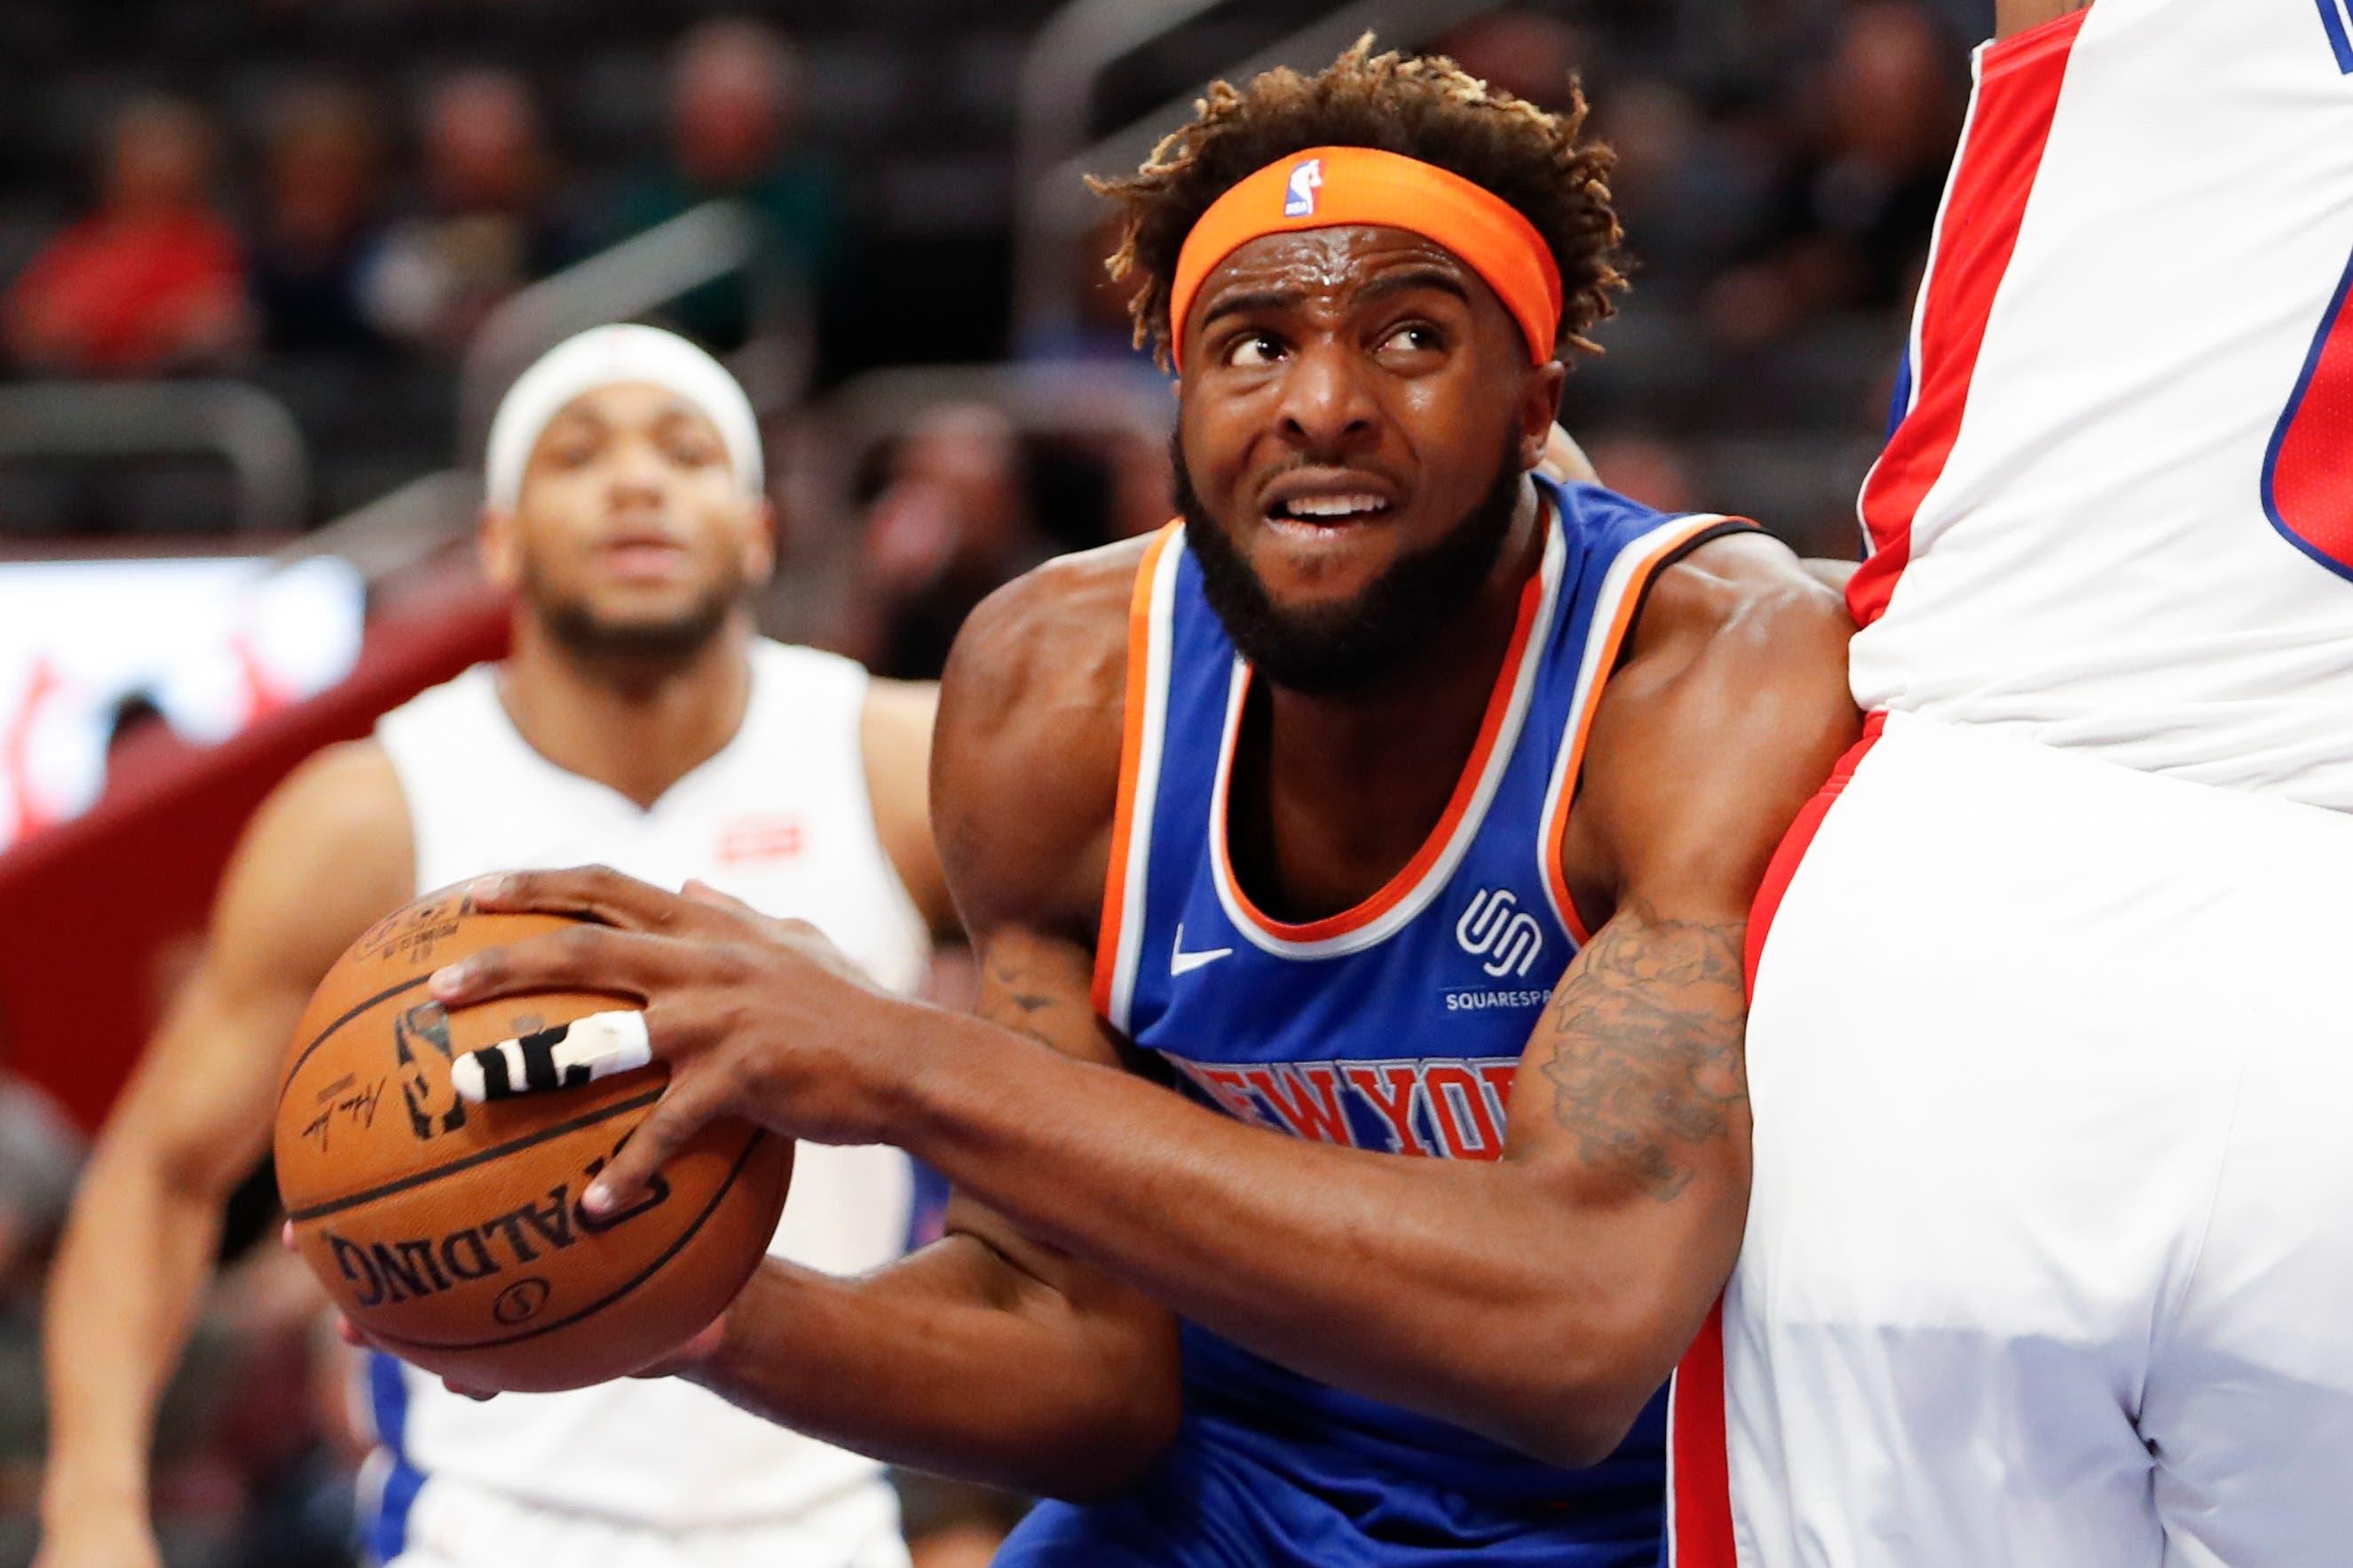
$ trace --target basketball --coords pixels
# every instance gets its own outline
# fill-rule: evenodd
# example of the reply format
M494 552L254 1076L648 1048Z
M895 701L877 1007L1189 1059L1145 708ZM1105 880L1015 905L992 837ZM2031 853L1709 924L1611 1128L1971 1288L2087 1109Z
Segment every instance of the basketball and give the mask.
M468 954L569 927L564 917L480 913L460 892L442 891L383 919L363 934L325 975L297 1027L280 1080L274 1135L277 1178L300 1252L346 1317L402 1358L471 1386L522 1393L571 1389L628 1374L677 1347L709 1323L744 1285L776 1233L789 1183L793 1144L735 1120L712 1123L671 1160L635 1207L592 1218L579 1204L584 1189L656 1102L668 1079L661 1064L578 1087L477 1106L461 1100L451 1085L450 1062L467 1052L634 1002L595 993L543 994L448 1011L425 988L435 970Z

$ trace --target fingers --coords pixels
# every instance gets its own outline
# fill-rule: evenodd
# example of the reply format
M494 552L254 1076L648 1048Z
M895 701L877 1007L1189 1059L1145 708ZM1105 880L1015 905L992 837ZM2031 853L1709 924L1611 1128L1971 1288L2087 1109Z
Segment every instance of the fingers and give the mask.
M460 1056L451 1063L450 1080L460 1098L472 1104L509 1099L521 1094L577 1086L649 1065L654 1054L644 1013L637 1010L618 1010L596 1014Z
M554 870L511 871L480 878L469 884L466 891L477 908L487 911L550 913L588 919L627 930L660 931L671 924L684 901L679 895L601 865Z
M721 1074L704 1072L674 1077L660 1100L623 1142L611 1161L585 1191L582 1201L590 1214L603 1216L641 1201L654 1175L699 1130L728 1110L728 1093Z
M755 923L761 922L766 919L751 906L741 900L723 892L699 879L690 879L682 885L681 897L691 902L738 915Z
M507 946L487 949L434 973L430 987L435 998L450 1006L469 1005L498 996L552 990L590 990L646 998L681 977L691 947L673 940L590 924L584 924Z
M398 1352L376 1342L340 1312L335 1317L336 1332L342 1342L356 1349L398 1357ZM498 1391L467 1384L445 1375L442 1379L444 1385L449 1392L477 1402L484 1402L497 1397Z

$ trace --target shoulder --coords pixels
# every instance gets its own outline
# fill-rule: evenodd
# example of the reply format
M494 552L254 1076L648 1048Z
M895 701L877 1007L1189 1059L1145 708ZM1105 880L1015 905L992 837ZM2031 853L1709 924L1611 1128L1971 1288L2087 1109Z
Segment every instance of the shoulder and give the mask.
M934 826L958 902L977 927L997 913L1083 926L1091 937L1118 797L1130 607L1148 541L1131 541L1047 563L997 591L973 612L955 644L943 681L933 762Z
M1749 896L1784 828L1825 777L1860 728L1847 678L1847 644L1853 629L1840 596L1768 535L1745 531L1707 541L1660 573L1640 614L1630 654L1605 688L1595 720L1583 805L1607 880L1622 890L1640 876L1711 888L1730 909Z
M331 745L312 754L286 776L265 799L248 830L320 849L347 847L357 841L379 841L389 835L406 837L408 814L398 777L385 746L371 737Z
M1152 540L1129 541L1050 560L997 590L971 613L953 649L944 683L959 693L1012 695L1009 688L1045 685L1062 694L1104 687L1115 697L1124 680L1130 611L1138 575Z
M1742 656L1833 651L1842 669L1845 642L1854 630L1841 595L1782 543L1759 531L1745 529L1706 540L1658 573L1641 607L1629 660L1684 668L1705 655Z
M315 978L366 924L407 902L416 893L412 829L401 784L382 746L370 739L327 747L301 764L270 793L249 821L223 879L214 928L214 950L266 969L281 963Z

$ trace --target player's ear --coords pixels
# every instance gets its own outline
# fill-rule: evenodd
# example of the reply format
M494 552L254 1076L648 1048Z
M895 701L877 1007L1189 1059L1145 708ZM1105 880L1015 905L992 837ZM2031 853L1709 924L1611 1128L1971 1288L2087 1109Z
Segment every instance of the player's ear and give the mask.
M487 580L501 591L513 592L521 582L520 553L514 515L511 509L488 504L481 510L477 543L479 559Z
M756 503L753 527L747 530L743 550L743 569L745 582L752 586L765 585L773 576L778 553L779 519L773 503L764 499Z
M1524 378L1518 414L1520 465L1524 470L1535 469L1543 462L1557 416L1567 371L1560 360L1554 359L1531 368Z

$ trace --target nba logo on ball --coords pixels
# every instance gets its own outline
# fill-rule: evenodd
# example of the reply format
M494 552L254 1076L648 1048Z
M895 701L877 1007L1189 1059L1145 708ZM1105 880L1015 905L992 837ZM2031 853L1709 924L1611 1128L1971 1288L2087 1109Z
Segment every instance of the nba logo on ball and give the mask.
M1324 183L1321 157L1304 160L1293 168L1287 182L1283 216L1295 218L1313 216L1316 209L1316 192Z

